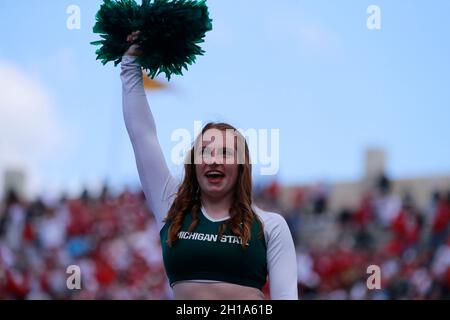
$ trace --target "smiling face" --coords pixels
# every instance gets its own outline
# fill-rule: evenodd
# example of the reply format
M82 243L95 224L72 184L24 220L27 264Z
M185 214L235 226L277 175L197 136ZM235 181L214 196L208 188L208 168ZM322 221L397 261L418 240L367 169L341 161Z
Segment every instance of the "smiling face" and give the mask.
M252 167L249 149L244 136L234 127L226 123L216 123L210 122L203 127L200 135L195 138L194 145L186 154L184 166L184 177L167 216L167 220L172 222L169 231L167 243L170 247L177 239L183 223L186 212L190 210L194 219L189 227L191 231L198 224L198 217L193 213L198 213L201 206L218 204L215 208L218 214L228 208L232 230L237 230L237 234L242 238L243 248L250 238L251 225L255 218L259 219L254 213L252 207ZM222 224L218 234L225 232L226 225Z
M237 181L239 168L237 152L236 136L231 129L226 131L215 129L209 129L204 132L195 149L195 154L199 161L196 161L195 169L197 180L199 184L202 195L212 198L222 198L232 194Z

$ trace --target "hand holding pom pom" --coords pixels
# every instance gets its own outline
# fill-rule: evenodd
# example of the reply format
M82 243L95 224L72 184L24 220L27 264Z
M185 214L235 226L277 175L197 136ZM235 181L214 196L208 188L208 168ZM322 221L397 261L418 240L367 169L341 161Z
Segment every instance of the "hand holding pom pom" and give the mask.
M212 26L205 0L142 0L141 7L133 0L105 0L96 16L97 21L94 27L94 33L99 33L102 40L92 42L93 45L102 45L97 51L97 58L104 64L114 60L115 65L120 64L123 54L138 56L137 62L147 71L149 76L153 78L163 72L170 81L171 74L182 75L183 69L187 70L187 66L194 63L197 55L204 55L203 51L198 44L204 42L205 33L212 30Z
M139 45L135 43L139 38L140 31L136 31L127 36L127 42L130 43L131 43L131 45L125 53L124 55L135 56L141 56L142 54L142 50L141 50Z

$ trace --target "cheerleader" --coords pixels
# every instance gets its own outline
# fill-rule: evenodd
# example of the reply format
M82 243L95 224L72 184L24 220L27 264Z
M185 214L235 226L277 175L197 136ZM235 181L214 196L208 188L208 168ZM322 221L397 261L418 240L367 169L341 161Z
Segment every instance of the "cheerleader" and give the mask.
M159 229L165 270L175 299L254 300L264 300L263 288L268 280L271 299L298 300L296 253L292 237L285 219L277 213L263 211L252 204L252 193L251 166L248 147L244 137L231 125L224 123L208 123L196 139L193 146L187 155L183 180L179 183L170 173L158 141L155 122L147 101L142 78L142 67L135 61L141 53L138 44L132 44L122 57L121 70L124 120L133 148L140 179L149 209L153 213ZM131 45L139 36L139 32L134 32L126 39ZM243 161L239 161L239 143L244 146ZM206 139L207 135L215 139Z

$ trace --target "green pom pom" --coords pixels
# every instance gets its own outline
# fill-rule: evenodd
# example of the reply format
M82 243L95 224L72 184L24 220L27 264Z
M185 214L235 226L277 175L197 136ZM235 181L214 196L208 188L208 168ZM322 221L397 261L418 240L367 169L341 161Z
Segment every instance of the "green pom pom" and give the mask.
M143 53L137 60L152 79L160 73L164 73L169 81L172 74L182 75L182 71L195 62L196 56L205 54L199 45L203 42L206 32L212 30L212 21L209 16L206 0L142 0L142 5L138 5L134 0L105 0L96 16L96 23L92 32L100 34L101 40L90 43L94 45L102 45L96 50L97 58L104 64L113 61L116 67L121 61L123 55L130 45L126 40L127 36L134 31L141 30L138 42Z

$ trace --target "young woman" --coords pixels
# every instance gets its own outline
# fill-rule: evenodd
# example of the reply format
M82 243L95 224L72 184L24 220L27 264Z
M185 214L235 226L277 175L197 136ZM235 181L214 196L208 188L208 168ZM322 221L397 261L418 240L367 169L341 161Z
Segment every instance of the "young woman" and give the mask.
M179 184L169 171L157 138L156 127L144 90L141 67L134 61L140 53L138 45L131 45L123 57L121 77L123 86L123 111L125 123L133 148L139 175L149 208L154 215L159 228L165 269L176 299L209 299L254 300L265 299L262 290L268 278L271 299L298 299L296 254L291 234L284 218L279 214L262 211L252 204L251 166L247 144L243 136L230 125L222 123L210 123L205 126L186 157L184 180ZM135 32L126 39L131 43L139 36L139 32Z

